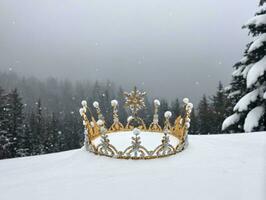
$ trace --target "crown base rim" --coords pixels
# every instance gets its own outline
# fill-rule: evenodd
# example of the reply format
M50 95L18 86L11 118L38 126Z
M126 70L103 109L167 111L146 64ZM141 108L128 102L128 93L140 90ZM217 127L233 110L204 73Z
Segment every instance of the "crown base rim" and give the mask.
M97 140L101 140L101 143L98 143L98 145L94 143L93 142L95 139L89 144L87 144L88 146L87 150L96 155L112 158L130 160L145 160L161 158L172 156L183 151L188 145L188 139L186 136L184 141L180 142L176 136L172 135L170 136L179 142L174 145L171 144L167 142L168 143L163 143L159 145L155 148L150 148L154 150L151 151L147 150L148 149L139 144L136 146L134 146L134 143L121 151L116 148L118 146L114 146L111 144L109 138L107 143L104 142L102 137L101 137ZM146 132L149 136L150 134L154 135L154 132ZM122 132L118 134L121 134L125 133L129 134L130 132L131 131L127 132ZM137 136L133 136L132 139L137 138ZM162 135L164 134L160 132L159 132L156 132ZM165 136L161 136L163 141ZM105 135L111 135L113 134L109 133Z

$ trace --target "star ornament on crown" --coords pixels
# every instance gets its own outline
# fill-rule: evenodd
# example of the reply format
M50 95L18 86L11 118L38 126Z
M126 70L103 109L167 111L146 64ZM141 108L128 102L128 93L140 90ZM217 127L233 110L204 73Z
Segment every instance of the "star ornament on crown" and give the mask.
M129 93L125 92L124 92L126 103L125 101L125 105L129 107L131 110L133 115L137 115L137 112L141 109L145 107L144 98L144 97L146 94L146 92L141 92L135 87L134 86L134 90Z
M188 139L187 135L190 124L190 114L193 108L193 104L189 102L188 98L183 98L184 106L183 114L179 116L175 119L172 125L170 121L172 114L169 110L164 113L164 119L163 128L159 124L159 117L158 112L160 108L160 101L156 99L154 101L154 109L153 120L149 125L145 124L144 120L138 116L138 112L145 107L144 98L147 92L141 92L135 87L130 93L125 92L125 104L129 109L132 115L128 117L127 122L124 126L119 120L118 105L118 100L112 100L111 104L113 111L113 124L107 128L102 114L99 103L95 101L93 105L97 113L97 121L94 117L86 101L82 101L82 107L80 111L85 129L85 136L84 143L85 149L97 155L101 155L121 159L148 159L159 158L174 155L184 150L188 144Z

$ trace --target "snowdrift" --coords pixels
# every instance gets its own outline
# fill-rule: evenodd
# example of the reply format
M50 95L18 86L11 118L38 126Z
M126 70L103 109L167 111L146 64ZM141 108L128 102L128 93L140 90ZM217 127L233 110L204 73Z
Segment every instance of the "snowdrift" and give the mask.
M0 200L49 200L108 199L125 200L147 199L157 200L168 199L191 200L262 200L266 199L266 132L255 133L224 135L194 136L189 136L189 147L183 152L171 157L152 160L120 160L97 156L87 152L82 149L40 156L4 160L0 161Z

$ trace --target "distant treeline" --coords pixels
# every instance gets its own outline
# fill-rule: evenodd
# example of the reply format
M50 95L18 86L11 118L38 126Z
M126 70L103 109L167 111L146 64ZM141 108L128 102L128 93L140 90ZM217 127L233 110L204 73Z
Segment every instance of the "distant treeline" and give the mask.
M98 101L104 114L107 125L112 124L112 109L110 104L111 100L116 99L119 101L119 115L120 119L124 124L129 116L124 106L123 88L114 86L116 85L110 81L102 82L83 82L59 81L53 78L42 81L35 78L23 78L14 73L0 73L0 159L42 154L56 152L78 148L82 146L83 140L83 127L81 118L78 111L81 106L80 103L85 98L91 106L94 101ZM221 124L232 107L230 102L226 97L227 95L220 82L216 94L210 97L204 95L198 106L193 109L190 129L189 134L217 134L221 133ZM172 123L182 110L182 102L177 98L170 103L165 99L160 99L161 103L159 111L160 124L163 122L163 113L169 109L173 114ZM151 98L145 98L146 107L140 114L146 123L151 123L153 115L153 104Z

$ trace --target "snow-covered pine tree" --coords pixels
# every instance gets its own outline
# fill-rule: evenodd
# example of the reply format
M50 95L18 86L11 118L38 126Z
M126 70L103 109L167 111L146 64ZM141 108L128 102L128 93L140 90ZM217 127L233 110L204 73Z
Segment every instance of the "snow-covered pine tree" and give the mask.
M59 147L64 149L60 149L62 152L62 150L66 150L78 148L81 146L81 142L83 135L82 123L81 125L80 122L81 121L78 115L76 116L70 113L68 115L68 113L64 116L63 121L63 123L61 129L59 129L58 134L58 142L64 141L63 142L63 146Z
M49 117L46 124L45 131L46 134L44 144L45 153L50 153L59 151L57 145L58 126L58 121L56 117L54 111Z
M254 17L247 21L243 28L248 28L251 35L253 36L254 40L248 44L244 54L244 58L234 66L233 79L231 85L229 97L235 105L233 108L234 113L225 119L222 126L222 130L241 131L239 132L245 131L246 132L266 130L266 114L265 110L266 106L266 35L266 13L265 0L261 0L259 10Z
M45 133L45 121L44 117L43 117L41 100L39 99L36 103L36 112L32 112L31 114L30 121L30 128L32 136L31 135L32 147L32 154L35 155L40 154L44 154L45 152L44 146L45 136L44 131Z
M18 157L22 157L31 155L30 146L31 148L30 132L31 134L30 130L29 125L26 120L24 120L23 125L23 131L19 134L18 139L18 146L17 155Z
M8 150L10 149L8 148L10 144L7 135L7 122L8 122L6 118L6 96L3 89L0 86L0 159L7 158L9 154Z
M24 123L23 108L22 100L19 96L17 89L13 89L7 96L6 112L6 116L5 116L8 121L7 126L7 136L10 143L9 149L10 155L10 157L17 157L19 153L20 149L19 148L19 142L18 142L20 137L23 132L23 121Z

